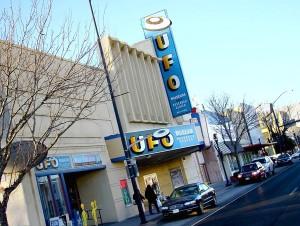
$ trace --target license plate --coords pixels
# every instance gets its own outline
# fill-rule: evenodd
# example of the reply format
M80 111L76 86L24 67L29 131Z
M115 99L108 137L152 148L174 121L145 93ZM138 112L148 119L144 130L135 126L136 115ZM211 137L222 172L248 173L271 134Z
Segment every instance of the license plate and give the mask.
M171 212L174 213L179 213L179 209L175 209Z
M248 177L246 177L245 180L250 180L250 178Z

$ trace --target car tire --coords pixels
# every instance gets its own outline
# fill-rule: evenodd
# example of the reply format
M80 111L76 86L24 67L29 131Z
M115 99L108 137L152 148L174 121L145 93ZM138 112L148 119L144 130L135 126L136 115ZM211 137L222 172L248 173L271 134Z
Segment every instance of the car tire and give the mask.
M217 200L215 194L213 197L212 205L211 205L213 208L217 206Z
M197 213L198 215L202 215L204 211L204 206L201 200L198 205L199 205L198 208Z

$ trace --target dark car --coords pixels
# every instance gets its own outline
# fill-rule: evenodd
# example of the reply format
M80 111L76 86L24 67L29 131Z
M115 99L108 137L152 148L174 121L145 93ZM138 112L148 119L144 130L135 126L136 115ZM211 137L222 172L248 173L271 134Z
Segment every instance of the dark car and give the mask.
M192 212L196 210L198 214L202 214L205 208L211 206L213 207L216 206L216 194L214 189L205 184L201 183L195 183L176 188L162 205L162 213L164 217L167 217L178 214L187 214Z
M293 164L293 163L292 159L290 155L286 153L282 153L284 154L279 155L277 159L277 165L280 166L291 164Z
M242 167L241 171L238 176L239 183L243 183L253 181L258 181L266 178L266 174L265 170L263 166L260 162L255 162L253 163L247 164L243 166Z

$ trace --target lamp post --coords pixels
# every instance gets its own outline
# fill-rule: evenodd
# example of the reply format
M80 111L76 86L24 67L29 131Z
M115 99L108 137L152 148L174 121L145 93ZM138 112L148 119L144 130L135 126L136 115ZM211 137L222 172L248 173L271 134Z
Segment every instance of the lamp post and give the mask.
M221 162L225 177L226 181L226 185L225 185L226 187L231 185L230 181L228 179L226 171L223 160L223 154L220 149L219 146L218 141L217 134L213 134L213 138L216 145L218 154Z
M127 164L130 178L132 185L134 193L138 194L139 191L136 180L135 178L133 165L131 159L130 152L127 146L124 133L121 122L117 106L113 92L112 86L105 58L103 49L102 47L99 33L95 18L94 12L92 6L91 0L89 0L89 4L94 24L97 37L97 42L100 53L108 86L111 99L116 119L117 124L119 131L121 139L122 145L124 151L126 164ZM139 213L140 221L141 224L145 224L147 222L145 216L144 210L143 209L141 197L137 195L136 205L137 205Z

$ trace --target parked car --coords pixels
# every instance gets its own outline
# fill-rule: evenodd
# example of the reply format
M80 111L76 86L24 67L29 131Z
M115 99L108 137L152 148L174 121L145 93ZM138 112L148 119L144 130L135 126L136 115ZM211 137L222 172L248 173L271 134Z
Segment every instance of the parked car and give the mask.
M289 164L293 164L293 163L292 159L290 155L286 153L282 153L284 154L279 155L277 161L278 166L288 165Z
M268 156L262 156L264 157L259 157L252 160L252 163L257 162L259 162L264 166L267 176L274 175L275 173L275 167L274 163L270 157Z
M262 180L266 178L266 174L265 169L261 163L259 162L255 162L253 163L247 164L243 166L242 167L240 174L238 175L238 179L240 184L247 182L254 181L258 181Z
M298 151L294 153L291 157L293 158L291 159L300 159L300 150L298 150Z
M187 214L196 211L199 215L203 213L204 209L205 208L210 206L214 207L217 203L216 198L216 193L214 188L202 183L194 183L188 185L182 186L175 189L163 204L161 209L164 217L167 217L178 214Z

